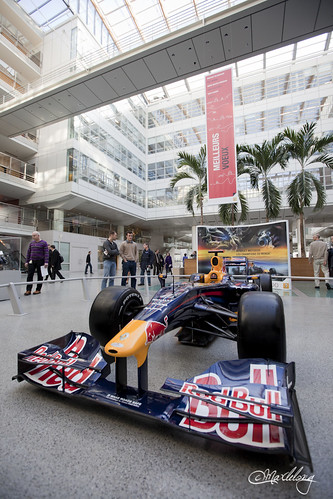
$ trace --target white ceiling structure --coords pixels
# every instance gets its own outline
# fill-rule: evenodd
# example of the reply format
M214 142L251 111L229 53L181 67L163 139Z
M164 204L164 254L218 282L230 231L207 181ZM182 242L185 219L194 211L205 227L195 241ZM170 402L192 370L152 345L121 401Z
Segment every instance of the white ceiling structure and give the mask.
M73 76L71 80L61 81L35 89L32 95L27 93L0 105L0 133L7 137L13 137L26 132L141 93L148 94L156 89L235 62L240 61L331 31L333 27L333 0L259 0L235 1L163 0L94 0L94 4L102 16L119 51L126 50L125 38L137 47L93 66ZM64 9L48 21L40 15L54 0L46 1L33 12L28 10L36 4L37 0L18 0L19 4L37 21L44 30L50 29L65 16L73 15L66 2L56 1ZM154 23L164 23L164 34L154 41L145 41L147 30ZM179 23L186 16L181 13L187 12L191 23L173 31L179 24L172 25L171 21L177 18ZM207 12L212 15L204 17Z

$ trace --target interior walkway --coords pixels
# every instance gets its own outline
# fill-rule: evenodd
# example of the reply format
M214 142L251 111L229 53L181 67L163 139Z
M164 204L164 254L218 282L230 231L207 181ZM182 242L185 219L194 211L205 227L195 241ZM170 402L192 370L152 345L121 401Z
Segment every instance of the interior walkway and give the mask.
M235 448L209 442L139 418L134 418L98 404L68 399L35 387L25 382L19 384L10 379L16 372L17 352L63 335L71 330L88 332L88 318L92 301L83 301L82 284L78 281L58 282L43 287L41 296L20 297L27 315L13 316L10 301L0 301L1 331L1 420L3 425L1 435L1 498L6 499L33 499L166 498L291 498L300 497L295 482L279 482L275 484L250 485L248 478L253 471L270 469L280 474L290 469L286 458L246 452ZM283 296L286 317L288 360L296 362L296 390L314 466L315 482L311 486L308 498L331 498L333 481L331 459L333 443L332 434L332 347L333 291L327 291L323 283L318 293L311 282L296 283L292 296ZM204 349L180 345L170 332L151 346L149 360L149 388L158 391L167 376L184 379L200 372L216 361L237 358L236 343L218 339ZM89 278L87 282L92 298L99 292L100 280ZM137 384L133 368L133 380L129 374L129 384ZM303 474L311 475L310 470L304 469Z

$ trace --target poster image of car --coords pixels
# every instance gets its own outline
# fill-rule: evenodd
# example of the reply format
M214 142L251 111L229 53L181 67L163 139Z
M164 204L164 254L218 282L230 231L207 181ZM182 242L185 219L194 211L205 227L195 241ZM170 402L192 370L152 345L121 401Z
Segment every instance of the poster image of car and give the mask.
M290 262L288 221L280 221L254 225L228 226L197 226L198 268L198 273L207 273L210 269L210 263L211 255L208 251L217 250L223 250L223 257L246 257L248 261L248 274L269 273L273 276L286 276L290 275Z

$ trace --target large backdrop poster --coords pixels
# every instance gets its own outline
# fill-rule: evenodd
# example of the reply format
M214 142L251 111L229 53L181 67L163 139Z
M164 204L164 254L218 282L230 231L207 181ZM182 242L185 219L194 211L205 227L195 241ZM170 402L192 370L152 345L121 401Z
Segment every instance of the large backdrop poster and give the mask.
M223 256L246 256L252 269L252 273L257 273L268 272L273 276L290 276L290 260L288 220L255 225L227 226L214 227L212 226L197 226L198 258L198 273L206 273L211 269L210 260L212 255L207 252L210 250L224 250ZM275 287L279 288L290 289L291 285L290 280L277 279Z

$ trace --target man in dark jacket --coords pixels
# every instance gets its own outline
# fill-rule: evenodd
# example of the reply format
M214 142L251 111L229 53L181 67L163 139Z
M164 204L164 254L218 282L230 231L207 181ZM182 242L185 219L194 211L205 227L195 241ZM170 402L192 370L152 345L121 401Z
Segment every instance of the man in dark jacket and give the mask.
M49 250L49 254L48 269L48 274L46 276L44 280L48 280L48 277L52 278L52 274L51 261L52 250L51 249L51 245L48 245Z
M90 268L90 272L91 276L93 274L92 270L91 257L91 251L88 251L88 253L86 257L86 261L85 274L88 274L88 267Z
M51 257L50 261L51 267L51 279L54 280L56 275L62 280L65 279L61 273L60 274L61 266L61 259L59 251L56 249L54 245L50 245L51 251Z
M156 251L155 249L154 262L154 275L162 273L164 265L164 259L162 255L160 253L158 249Z
M49 253L48 243L40 238L40 233L35 230L32 234L32 240L29 245L27 253L25 266L27 267L28 271L27 282L33 281L34 272L37 270L38 281L42 281L43 279L41 271L41 266L48 267ZM42 284L38 283L36 289L33 293L35 295L41 293ZM26 290L25 295L31 295L32 285L28 283Z
M117 234L114 230L109 233L109 237L103 244L103 273L104 279L102 280L101 289L105 289L107 286L107 281L109 280L108 286L114 286L114 279L109 279L107 278L116 275L117 259L118 254L119 256L119 251L116 242Z
M140 275L143 276L146 270L148 277L148 285L151 286L151 281L150 272L154 264L155 255L154 254L147 243L143 243L143 250L141 259L140 264L141 270ZM143 286L144 284L144 280L142 276L140 282L139 286Z
M333 236L331 236L331 240L330 247L328 250L328 260L329 276L332 277L333 277ZM333 284L332 279L330 283L331 289L333 286Z

